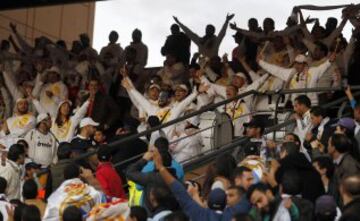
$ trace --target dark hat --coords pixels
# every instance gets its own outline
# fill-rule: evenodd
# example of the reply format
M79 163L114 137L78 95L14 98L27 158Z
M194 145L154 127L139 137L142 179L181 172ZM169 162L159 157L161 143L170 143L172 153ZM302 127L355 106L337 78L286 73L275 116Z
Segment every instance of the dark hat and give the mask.
M25 170L36 169L40 169L41 167L41 165L34 162L28 162L30 163L26 163L25 166Z
M336 210L337 206L336 203L333 197L329 195L322 195L324 196L320 196L316 201L315 206L315 214L328 215L335 213L336 213L337 209Z
M250 122L246 123L243 124L244 127L257 128L264 128L265 126L262 120L258 118L253 118Z
M109 146L105 145L102 146L101 145L97 152L97 156L100 161L110 161L111 155L111 148Z
M208 207L213 210L222 211L226 206L227 202L226 198L226 194L225 191L219 188L214 188L210 193L208 197Z

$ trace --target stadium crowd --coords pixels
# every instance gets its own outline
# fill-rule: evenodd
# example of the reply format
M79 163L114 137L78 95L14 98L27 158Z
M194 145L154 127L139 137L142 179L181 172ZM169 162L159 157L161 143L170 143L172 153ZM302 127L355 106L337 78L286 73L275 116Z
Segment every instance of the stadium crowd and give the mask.
M142 42L142 31L134 29L131 44L124 48L120 45L118 32L112 31L109 35L109 43L98 52L91 46L89 37L83 33L69 46L62 39L54 42L45 37L37 37L34 42L28 42L18 33L16 25L11 23L12 36L1 41L0 54L0 118L1 122L0 141L0 220L29 221L79 221L83 220L174 221L261 221L349 221L360 220L360 107L351 91L351 85L360 85L360 5L326 6L303 5L294 7L284 30L276 30L274 19L265 18L261 28L256 18L248 19L248 29L241 29L233 22L235 14L228 14L219 32L210 24L206 26L205 35L199 36L176 17L160 53L165 57L164 65L156 71L147 70L148 47ZM185 180L182 162L202 154L204 144L199 125L202 118L196 116L116 146L109 144L176 119L210 104L232 98L251 90L261 92L218 107L214 112L226 113L233 126L234 138L241 137L248 139L233 152L221 154L209 164L201 183L196 180ZM262 92L290 89L309 89L319 87L333 88L344 87L344 91L308 92L287 95L280 99L284 109L292 108L295 124L282 139L270 140L264 133L265 128L271 125L271 113L280 94L266 95ZM322 106L346 94L353 116L339 118L332 112ZM341 21L331 16L323 27L317 18L303 18L302 10L329 10L342 9ZM230 59L227 54L219 56L219 48L227 31L233 31L234 47ZM353 25L352 37L348 40L343 37L342 31L347 22ZM191 57L191 42L199 48ZM141 159L127 160L142 153Z

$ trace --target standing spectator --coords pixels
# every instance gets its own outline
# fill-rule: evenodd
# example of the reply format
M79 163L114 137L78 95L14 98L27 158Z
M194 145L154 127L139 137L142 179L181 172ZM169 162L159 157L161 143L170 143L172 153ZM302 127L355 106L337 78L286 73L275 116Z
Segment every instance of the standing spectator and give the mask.
M89 87L88 85L89 90L90 98L89 96L90 101L89 108L88 106L87 116L90 117L97 122L99 122L101 127L105 130L112 128L113 129L119 119L118 107L111 97L100 92L99 87L99 79L94 78L89 81Z
M99 165L97 166L96 173L96 177L100 184L105 194L110 197L113 197L125 199L126 198L125 193L123 187L123 183L121 179L115 170L111 163L112 154L111 151L111 147L104 145L99 148L97 152L97 156L99 161Z
M148 49L146 45L142 42L142 33L139 29L135 29L132 34L132 40L133 40L128 47L131 47L135 49L136 51L136 63L140 64L140 65L142 68L146 66L148 58Z
M315 169L318 171L321 176L325 191L325 193L330 195L335 196L335 194L337 186L335 186L334 180L334 176L335 166L331 158L327 156L320 156L322 157L315 158L312 163Z
M295 113L296 122L296 126L294 130L294 133L300 138L302 143L304 142L305 135L310 131L312 125L311 122L311 116L310 112L311 104L311 100L305 95L301 95L297 97L296 97L293 104L293 108Z
M45 83L41 78L41 74L36 77L36 83L32 93L35 97L39 97L40 104L42 105L45 110L45 113L49 113L51 116L55 116L57 111L58 106L60 102L68 98L68 90L65 84L61 80L60 71L58 67L53 66L45 71L46 77L45 75L46 79Z
M0 176L6 179L8 185L7 186L6 194L9 200L16 199L20 199L20 195L21 183L20 181L21 177L21 167L24 163L25 157L25 153L23 145L15 144L10 147L10 148L7 155L7 160L6 158L5 164L3 163L0 164Z
M112 55L113 60L109 63L114 64L119 64L121 67L123 63L124 65L124 51L122 47L121 48L120 43L117 43L119 36L117 32L115 31L111 31L109 35L109 41L108 45L102 48L99 55L101 60L103 61L105 60L105 56L108 54Z
M56 139L50 132L51 123L51 119L49 115L42 113L37 116L37 127L28 132L25 137L26 142L29 144L29 156L35 163L40 164L44 168L56 163L57 161L57 143Z
M316 67L308 67L307 58L301 54L296 56L294 64L292 68L283 68L279 66L268 63L262 60L262 56L258 56L258 62L261 67L266 71L271 74L281 79L285 82L289 82L289 89L294 89L313 88L317 86L318 81L331 65L334 60L336 55L333 53L329 58L329 59L324 62L320 65ZM307 95L311 100L312 104L318 104L318 99L316 93L307 93ZM289 100L294 101L295 96L291 95Z
M360 171L360 165L351 155L348 148L352 145L351 144L349 140L345 135L341 134L335 134L330 138L329 143L328 150L329 154L332 158L336 166L335 167L335 172L334 176L335 180L335 185L338 186L343 179L349 176L358 174Z
M254 177L251 169L249 169L249 168L242 166L235 168L233 172L233 178L232 182L237 186L243 188L246 192L253 183L254 181Z
M199 53L206 57L211 58L218 55L218 51L221 43L226 33L227 27L230 21L234 16L234 14L227 14L225 22L217 36L215 34L215 28L214 26L210 24L206 26L206 32L205 36L201 37L200 37L179 21L177 17L173 17L175 21L189 38L197 45L199 49L198 48Z
M248 200L252 203L254 207L250 210L249 215L255 220L299 220L298 213L298 209L295 205L289 198L283 201L280 199L275 197L268 186L262 183L258 183L251 186L247 193Z
M190 48L191 42L189 38L182 32L180 32L180 30L179 25L175 24L173 24L170 29L171 29L171 35L168 36L164 45L161 49L161 53L164 57L165 56L169 54L174 54L177 59L179 59L186 67L189 63L190 57Z

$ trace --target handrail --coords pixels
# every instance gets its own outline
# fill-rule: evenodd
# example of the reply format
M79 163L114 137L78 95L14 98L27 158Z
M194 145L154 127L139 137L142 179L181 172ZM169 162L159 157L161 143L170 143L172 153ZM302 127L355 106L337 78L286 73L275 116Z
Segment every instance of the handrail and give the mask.
M204 106L198 110L190 113L178 118L160 125L152 128L148 130L135 134L129 136L113 142L107 145L110 147L115 148L115 146L119 145L124 143L147 135L153 132L172 125L190 118L194 116L198 115L204 112L212 110L220 106L224 105L233 101L238 100L250 95L267 95L280 94L301 93L321 92L326 91L333 91L344 90L340 87L333 88L335 87L327 87L329 88L322 87L317 88L313 88L295 89L287 89L276 91L269 91L262 93L255 90L251 90L238 95L232 98L227 99L216 103ZM90 151L90 152L83 154L73 160L80 160L92 155L96 153L96 151ZM360 89L360 86L352 86L352 89Z
M232 98L230 98L220 102L204 106L198 110L190 113L178 118L147 130L124 138L113 142L107 145L110 147L113 147L124 143L147 135L153 132L167 127L183 121L192 117L200 114L207 111L212 110L220 106L224 105L233 101L241 99L247 96L252 95L258 93L254 90L250 90L250 91L243 93ZM81 155L74 160L78 160L83 159L97 152L95 151L91 151L91 152Z

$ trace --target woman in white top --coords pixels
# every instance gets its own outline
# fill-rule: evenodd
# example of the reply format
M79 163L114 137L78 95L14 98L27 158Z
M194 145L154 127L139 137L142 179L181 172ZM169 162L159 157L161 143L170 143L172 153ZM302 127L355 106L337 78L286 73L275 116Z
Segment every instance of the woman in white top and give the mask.
M81 120L85 115L89 105L89 100L83 103L81 107L76 110L74 115L71 115L71 108L72 104L70 100L66 100L59 103L56 115L52 117L52 122L51 131L58 141L59 142L70 142L75 134L75 130ZM44 113L45 111L38 100L34 99L33 100L34 105L39 113Z

